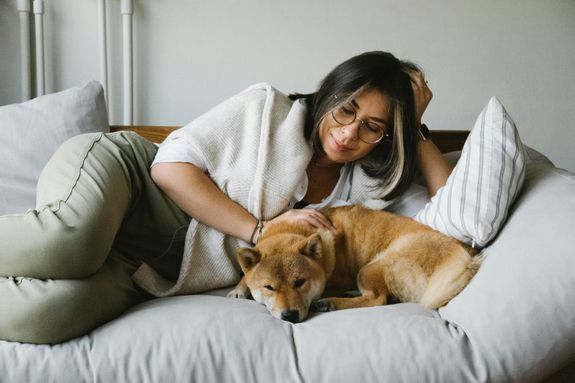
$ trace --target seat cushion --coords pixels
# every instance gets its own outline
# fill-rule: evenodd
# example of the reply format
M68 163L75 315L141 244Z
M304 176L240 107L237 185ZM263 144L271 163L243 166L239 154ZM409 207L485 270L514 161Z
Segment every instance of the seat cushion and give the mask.
M28 345L0 341L0 371L7 382L57 382L126 381L149 382L193 381L258 382L491 382L538 382L575 361L575 267L573 226L575 218L575 175L551 166L547 161L536 161L527 165L525 186L509 214L509 219L491 245L484 249L485 261L469 285L445 307L438 310L427 310L417 304L407 303L313 314L304 323L292 324L272 317L265 307L251 300L224 298L228 289L213 291L208 294L155 299L134 307L119 318L102 326L85 336L54 346Z
M551 166L545 159L540 158L527 165L525 185L510 213L508 221L492 244L483 250L485 259L479 271L468 286L445 307L439 310L440 316L450 323L456 323L467 335L473 346L476 361L488 367L489 380L538 381L563 366L575 360L575 239L573 228L575 224L575 174Z

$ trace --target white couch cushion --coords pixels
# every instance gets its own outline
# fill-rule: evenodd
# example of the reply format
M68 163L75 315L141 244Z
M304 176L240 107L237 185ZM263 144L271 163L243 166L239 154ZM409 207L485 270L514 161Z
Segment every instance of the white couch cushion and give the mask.
M575 222L575 175L550 165L548 161L539 161L528 164L524 188L510 212L508 220L495 241L482 251L486 258L478 272L467 287L445 307L439 310L441 317L458 326L464 331L473 347L476 364L484 366L488 381L537 382L575 359L575 237L573 229Z
M21 213L35 206L36 184L41 171L51 156L60 145L70 137L86 132L109 132L105 102L101 85L95 80L81 87L75 87L61 92L39 97L23 103L4 106L0 107L0 165L0 214Z
M505 221L509 209L520 189L524 178L524 150L515 125L497 98L492 98L480 114L463 148L461 158L448 179L446 185L440 189L423 210L415 216L416 220L469 244L474 243L482 248L494 238Z
M483 251L486 258L478 273L467 287L445 307L438 311L425 309L417 304L409 303L315 314L303 322L295 325L272 317L265 307L252 301L223 298L227 290L210 292L220 296L198 295L157 299L138 305L121 317L80 338L55 346L24 345L0 341L0 371L6 371L6 381L42 382L47 381L127 381L148 382L171 381L222 381L399 382L538 382L575 360L575 267L573 226L575 206L575 175L555 168L545 161L528 164L525 185L497 239Z

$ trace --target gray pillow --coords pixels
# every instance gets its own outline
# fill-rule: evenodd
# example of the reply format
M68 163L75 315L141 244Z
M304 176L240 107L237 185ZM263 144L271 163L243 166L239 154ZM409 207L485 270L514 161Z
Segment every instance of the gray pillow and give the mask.
M36 184L41 171L49 159L59 146L70 137L86 132L109 132L109 127L102 87L97 81L92 81L81 87L75 87L61 92L39 97L23 103L4 106L0 107L0 165L0 215L24 212L35 207Z

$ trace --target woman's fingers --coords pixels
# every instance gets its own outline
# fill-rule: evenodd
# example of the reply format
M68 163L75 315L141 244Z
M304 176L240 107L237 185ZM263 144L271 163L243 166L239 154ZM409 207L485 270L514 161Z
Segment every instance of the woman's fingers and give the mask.
M327 217L320 212L316 210L312 209L293 209L288 211L273 219L272 221L281 221L296 222L305 223L316 228L335 229L331 223Z
M423 73L419 71L413 70L408 70L407 72L410 77L412 84L414 88L423 88L426 86L426 82Z
M302 210L307 210L309 211L308 216L308 220L307 220L312 226L317 228L334 229L333 225L331 223L327 217L326 217L320 212L316 210L310 209L304 209Z
M422 83L423 77L420 72L413 70L408 70L407 73L408 74L410 78L412 83L412 87L415 89L422 86Z
M427 82L424 77L422 72L414 70L408 70L407 72L410 77L415 101L416 122L419 124L421 121L422 116L426 109L433 96L431 89L429 87Z

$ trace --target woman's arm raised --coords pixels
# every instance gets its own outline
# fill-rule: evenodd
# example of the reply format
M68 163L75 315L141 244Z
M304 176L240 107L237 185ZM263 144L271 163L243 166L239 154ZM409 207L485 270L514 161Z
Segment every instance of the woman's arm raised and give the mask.
M430 138L426 140L420 140L418 144L418 166L426 182L428 193L430 197L434 196L438 189L445 185L450 174L453 169L447 160ZM427 84L421 71L416 70L412 70L408 72L411 78L415 104L416 124L417 128L420 129L422 116L433 96L433 94Z
M424 141L419 141L418 146L418 162L419 168L426 182L428 193L430 197L434 196L439 188L445 185L446 182L453 169L447 160L431 139Z

